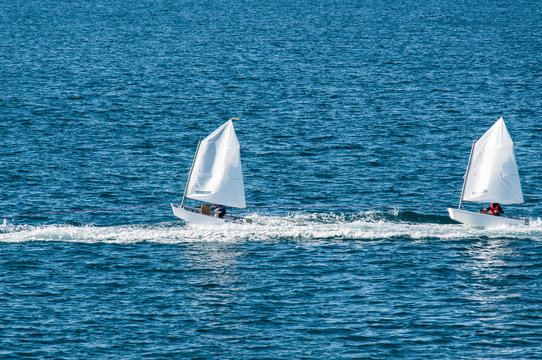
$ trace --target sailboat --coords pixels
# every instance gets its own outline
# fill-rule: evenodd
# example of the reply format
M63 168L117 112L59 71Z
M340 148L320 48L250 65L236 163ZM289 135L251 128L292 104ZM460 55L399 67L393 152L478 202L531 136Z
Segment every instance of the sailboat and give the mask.
M529 225L529 221L524 219L517 219L504 216L496 216L488 214L481 210L477 212L466 211L461 209L463 201L481 203L520 204L524 202L519 175L516 162L512 140L506 128L502 116L478 141L474 140L472 146L463 185L458 208L447 208L448 212L451 219L469 225L483 227L494 227L506 225Z
M240 154L240 147L232 121L237 118L232 118L198 143L185 188L182 200L180 205L171 204L174 215L188 222L199 224L223 224L228 222L241 223L251 222L251 220L227 214L222 217L218 217L215 210L213 210L211 204L218 204L225 206L239 208L246 208L245 194ZM189 207L184 205L185 197L202 202L200 207Z

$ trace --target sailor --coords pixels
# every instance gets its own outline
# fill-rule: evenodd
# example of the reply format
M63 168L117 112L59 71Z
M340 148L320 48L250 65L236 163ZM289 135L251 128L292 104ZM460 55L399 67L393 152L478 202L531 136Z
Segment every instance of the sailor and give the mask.
M215 215L214 216L219 218L223 218L226 213L226 209L225 206L216 204L214 206L215 211Z
M496 203L492 203L489 207L485 209L490 215L499 216L502 214L504 214L504 211L500 205L501 204Z

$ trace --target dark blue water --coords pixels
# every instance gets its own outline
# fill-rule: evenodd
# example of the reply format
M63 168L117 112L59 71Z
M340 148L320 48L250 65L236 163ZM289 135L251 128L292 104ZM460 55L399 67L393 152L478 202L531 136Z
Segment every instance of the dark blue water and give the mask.
M0 305L0 358L248 358L404 358L525 359L542 357L542 220L542 171L542 13L538 1L279 1L108 1L0 1L0 219ZM242 151L248 209L231 212L252 217L253 224L209 228L189 225L174 217L168 203L180 200L197 142L232 116L241 118L235 124ZM459 225L448 219L445 207L457 205L472 138L481 135L502 115L513 139L526 204L505 206L506 213L532 220L529 228L474 229Z

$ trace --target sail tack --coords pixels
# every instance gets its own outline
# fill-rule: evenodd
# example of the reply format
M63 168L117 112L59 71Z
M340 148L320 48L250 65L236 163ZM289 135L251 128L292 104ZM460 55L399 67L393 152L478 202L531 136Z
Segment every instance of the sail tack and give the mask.
M464 190L463 200L472 202L487 203L495 202L503 204L516 204L524 202L514 151L512 140L501 117L474 145L469 171L466 175L465 192Z
M196 200L228 206L242 208L246 207L244 187L240 154L240 146L234 129L232 120L229 120L200 142L198 153L195 158L193 167L186 191L186 197Z

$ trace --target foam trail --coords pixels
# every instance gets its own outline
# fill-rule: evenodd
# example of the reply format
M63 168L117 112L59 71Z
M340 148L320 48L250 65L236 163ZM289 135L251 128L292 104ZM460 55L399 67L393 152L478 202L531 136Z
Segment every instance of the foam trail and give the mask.
M283 217L252 215L253 224L229 224L211 227L174 222L148 225L126 225L102 227L89 225L85 226L59 225L37 226L20 225L16 226L5 222L0 229L0 242L57 241L92 243L111 243L128 244L142 242L175 243L219 241L224 242L267 241L348 241L386 239L410 239L429 240L440 239L444 240L490 238L519 238L542 240L542 221L539 219L531 221L531 226L527 227L487 229L474 228L456 224L417 223L397 221L382 220L380 214L365 213L352 216L329 214L296 214Z

